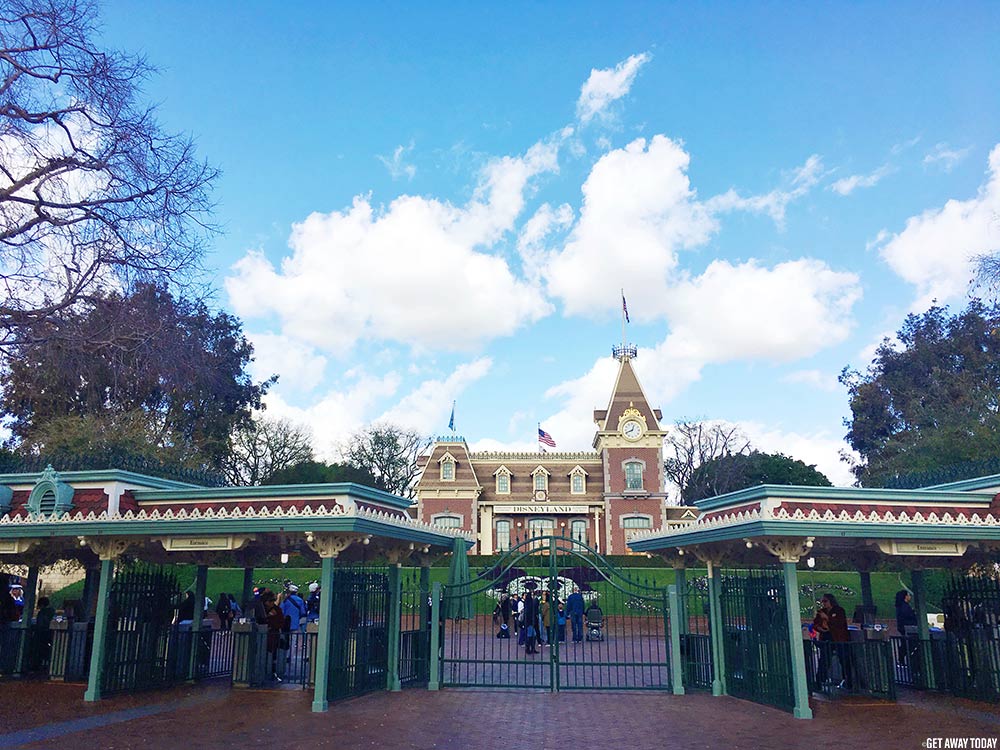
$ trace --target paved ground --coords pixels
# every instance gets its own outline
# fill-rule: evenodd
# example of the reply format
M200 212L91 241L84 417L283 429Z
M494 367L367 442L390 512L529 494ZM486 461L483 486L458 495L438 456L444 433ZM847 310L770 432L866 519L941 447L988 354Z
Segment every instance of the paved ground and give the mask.
M810 750L857 748L898 748L923 750L929 737L1000 737L1000 707L908 693L899 704L857 700L815 703L815 721L799 721L782 712L735 699L698 694L679 697L656 693L550 693L521 691L463 691L379 693L339 703L327 714L310 713L311 694L299 690L233 691L226 685L208 684L109 699L94 705L83 704L81 686L29 681L0 681L0 712L8 732L0 735L0 747L96 749L161 748L176 750L235 747L299 748L303 747L413 749L527 747L536 750L583 748L643 750L713 748L800 748Z

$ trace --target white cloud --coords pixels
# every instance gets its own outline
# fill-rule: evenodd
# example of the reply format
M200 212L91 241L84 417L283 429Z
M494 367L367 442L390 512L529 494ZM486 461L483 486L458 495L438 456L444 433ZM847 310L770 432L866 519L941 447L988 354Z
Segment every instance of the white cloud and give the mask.
M779 228L783 228L785 220L787 207L790 203L806 194L817 185L825 173L822 158L816 154L812 154L803 165L793 170L788 179L789 187L782 189L775 189L765 194L742 197L734 188L707 201L706 205L713 214L723 213L738 210L767 214Z
M603 114L609 105L627 95L640 68L652 58L647 52L629 57L611 69L592 69L589 77L582 87L577 104L577 116L582 123L586 124L596 116Z
M582 187L583 203L579 219L563 249L552 256L544 272L549 292L563 302L567 314L600 314L619 308L618 289L625 286L630 297L644 302L634 306L637 320L650 320L663 313L663 293L677 265L677 249L704 243L718 227L708 210L697 199L686 172L690 158L679 143L659 134L647 142L642 137L599 158Z
M843 178L837 180L831 184L830 189L843 196L847 196L859 188L866 188L873 187L892 171L891 167L887 163L867 175L853 175Z
M315 213L293 227L289 243L292 253L276 268L261 252L250 252L235 264L225 283L234 312L247 319L276 315L284 333L328 353L344 355L359 337L397 341L417 347L466 349L497 336L510 335L521 326L545 316L552 309L537 289L517 278L502 255L490 251L515 225L534 177L557 170L558 140L534 145L524 156L494 159L484 169L472 200L460 207L437 199L403 195L386 207L373 206L369 197L358 196L351 207L327 214Z
M311 347L293 339L278 334L268 333L247 333L254 347L254 361L249 368L251 376L256 380L263 380L274 375L279 375L279 385L283 390L302 391L310 391L320 384L324 378L327 358L317 352Z
M406 163L404 159L407 153L413 151L414 145L411 141L409 146L398 145L391 156L377 155L378 160L382 162L389 172L393 180L397 180L406 177L407 180L412 180L415 175L417 170L415 165Z
M938 142L930 152L925 155L922 163L926 166L935 166L940 168L946 172L950 172L954 167L968 156L972 149L971 146L963 148L955 148L944 142Z
M457 398L468 386L486 376L492 366L492 358L484 357L458 366L445 380L426 380L374 421L387 421L426 434L443 431L448 422L452 405ZM461 412L456 410L456 429L461 434Z
M381 376L370 376L358 373L351 384L344 388L330 391L317 401L304 408L291 405L278 393L273 392L265 398L268 414L278 417L287 417L296 423L306 425L312 432L317 456L323 460L339 460L338 446L354 431L369 421L371 409L381 400L392 396L399 388L400 378L396 373L391 372Z
M912 138L896 143L891 147L890 152L893 155L897 155L911 148L916 145L921 141L922 137L918 135Z
M897 275L916 287L917 295L913 310L923 310L935 299L942 303L965 295L973 274L973 261L977 255L1000 252L1000 144L991 150L988 161L988 176L975 197L964 201L949 199L942 208L930 209L909 219L902 231L887 238L880 250L881 256Z
M808 370L797 370L789 373L782 378L782 382L807 385L820 390L831 392L836 392L842 388L836 376L829 373L814 369Z

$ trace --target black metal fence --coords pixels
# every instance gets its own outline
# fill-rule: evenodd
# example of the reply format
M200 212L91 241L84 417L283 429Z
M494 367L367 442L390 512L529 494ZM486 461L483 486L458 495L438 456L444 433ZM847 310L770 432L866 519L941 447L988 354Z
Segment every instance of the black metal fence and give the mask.
M831 695L848 694L863 695L895 701L896 686L892 643L888 640L869 640L840 643L805 640L804 644L807 679L810 691Z
M402 687L426 685L429 679L430 657L430 603L429 578L422 580L418 571L411 571L402 582L400 614L401 619L400 626L399 676Z
M332 598L333 614L330 647L330 668L328 676L328 694L331 700L350 697L386 687L388 659L389 590L387 568L354 566L339 568L335 571Z
M709 612L709 601L706 576L701 577L686 581L683 590L678 590L680 610L675 620L680 631L680 640L683 663L683 681L686 689L703 690L710 690L712 686L713 670Z
M297 630L283 633L269 633L266 626L251 625L235 626L231 634L232 656L230 671L234 685L259 688L264 687L295 686L305 689L314 685L317 641L317 632Z
M16 673L19 667L19 657L27 631L17 625L13 626L6 625L0 628L0 675L8 675Z
M726 663L726 686L729 693L735 696L789 710L794 706L789 638L785 599L784 579L780 571L759 569L742 571L730 571L722 576L720 598L724 656Z

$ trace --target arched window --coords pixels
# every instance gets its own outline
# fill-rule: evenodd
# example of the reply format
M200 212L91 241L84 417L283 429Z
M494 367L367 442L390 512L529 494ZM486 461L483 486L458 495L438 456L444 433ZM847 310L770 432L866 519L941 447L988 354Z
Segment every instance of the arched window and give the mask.
M624 464L625 484L625 490L639 490L643 489L643 466L642 462L636 461L629 461Z
M461 529L463 526L463 520L462 516L453 514L438 514L432 517L432 524L441 528L456 529Z
M510 549L511 523L509 520L498 520L496 523L496 550L499 552L505 552Z
M533 478L533 488L535 491L544 490L548 491L548 482L549 472L544 467L539 466L532 472Z
M552 535L554 530L554 523L553 519L547 518L534 518L529 521L529 538L537 538Z
M586 494L586 480L587 472L580 466L576 466L570 473L570 488L571 494L578 495Z
M440 460L440 479L443 481L454 481L456 472L456 462L454 458L450 453L446 453Z
M571 536L573 541L583 544L587 544L587 528L588 524L587 520L577 519L572 521L571 526Z

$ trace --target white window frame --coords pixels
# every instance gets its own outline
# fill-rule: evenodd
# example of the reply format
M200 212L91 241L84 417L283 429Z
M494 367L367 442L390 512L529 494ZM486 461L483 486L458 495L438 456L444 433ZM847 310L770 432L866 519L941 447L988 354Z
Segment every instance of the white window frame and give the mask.
M648 514L636 513L632 513L624 514L619 517L619 525L625 532L636 532L646 530L651 530L653 527L653 517ZM640 527L630 527L626 526L626 520L641 519L648 522L648 525Z
M435 525L441 528L456 529L463 529L465 525L464 516L461 514L460 514L449 511L431 515L431 525ZM446 526L438 523L439 519L457 519L459 523L455 526L450 525Z
M555 519L548 517L535 517L528 520L528 535L531 540L542 536L552 536L555 532ZM533 531L533 525L537 524L543 529L543 533L536 535Z
M645 490L644 482L646 466L644 461L637 458L629 458L622 462L623 475L625 482L625 492L631 491L636 492ZM640 487L629 487L628 467L631 465L638 465L640 468L639 479Z
M584 519L574 519L570 522L571 534L571 538L573 542L585 545L588 543L588 532L589 522ZM581 536L577 534L577 529L582 528L583 532Z
M577 466L569 473L570 483L570 495L585 495L586 493L587 472L581 466ZM575 489L574 482L579 477L581 489L579 491Z
M496 494L505 495L509 495L511 492L511 484L512 472L504 466L502 466L494 473L495 477L495 490ZM500 484L501 480L501 477L506 477L507 488L502 490Z
M540 491L538 490L548 491L549 485L549 473L543 466L538 466L532 473L532 485L533 491Z
M454 482L457 474L457 462L450 452L446 452L439 460L439 466L440 480L444 482ZM451 477L445 477L445 466L451 464Z
M509 551L511 546L512 522L507 519L498 519L495 524L496 552L504 552ZM501 544L501 532L500 534L501 525L506 526L506 544Z

